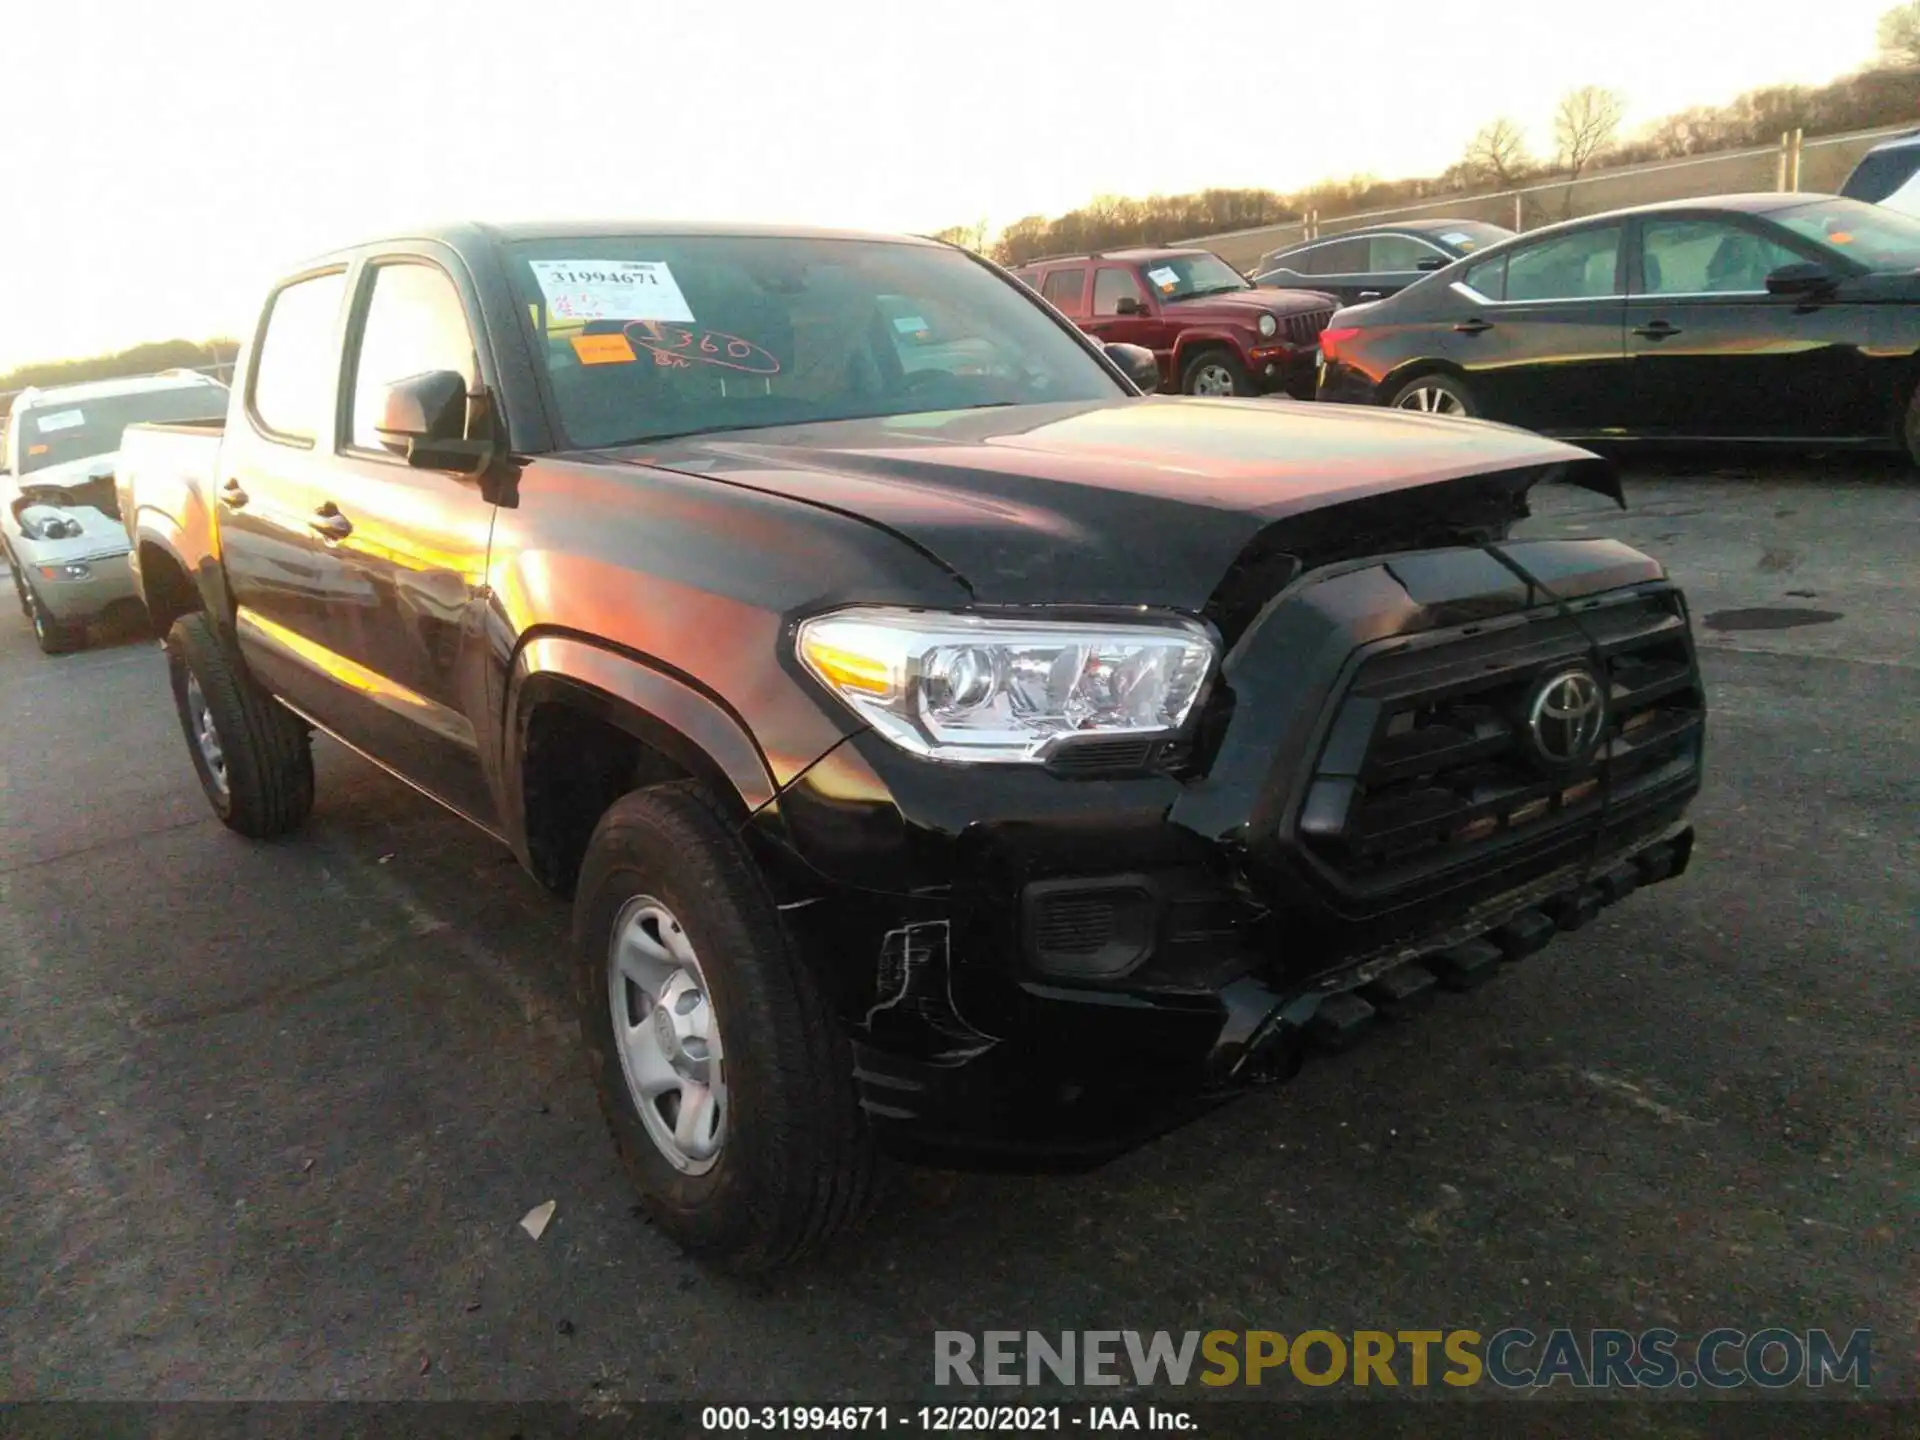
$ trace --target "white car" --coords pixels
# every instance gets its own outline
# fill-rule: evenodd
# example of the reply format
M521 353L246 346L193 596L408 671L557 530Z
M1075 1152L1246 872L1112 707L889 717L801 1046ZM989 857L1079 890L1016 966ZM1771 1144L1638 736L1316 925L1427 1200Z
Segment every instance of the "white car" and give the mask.
M139 605L127 559L129 544L115 498L114 470L124 428L134 422L210 420L225 416L228 388L191 370L155 375L23 391L12 401L0 474L0 539L22 610L43 650L51 655L84 645L89 623L115 610Z

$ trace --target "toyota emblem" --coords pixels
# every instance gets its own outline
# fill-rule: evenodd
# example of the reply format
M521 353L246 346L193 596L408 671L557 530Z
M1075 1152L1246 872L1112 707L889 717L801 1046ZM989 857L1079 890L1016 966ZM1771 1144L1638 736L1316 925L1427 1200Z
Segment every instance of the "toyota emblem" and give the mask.
M1552 767L1567 767L1586 759L1599 743L1606 719L1606 700L1598 678L1587 668L1572 668L1551 675L1537 686L1527 706L1528 735L1538 757Z

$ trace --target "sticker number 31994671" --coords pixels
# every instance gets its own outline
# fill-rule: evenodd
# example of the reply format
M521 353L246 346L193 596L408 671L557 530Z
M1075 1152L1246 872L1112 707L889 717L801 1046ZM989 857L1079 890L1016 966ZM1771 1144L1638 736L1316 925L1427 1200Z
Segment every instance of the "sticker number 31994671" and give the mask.
M695 319L667 263L659 261L558 260L529 262L553 320L650 320L691 322Z

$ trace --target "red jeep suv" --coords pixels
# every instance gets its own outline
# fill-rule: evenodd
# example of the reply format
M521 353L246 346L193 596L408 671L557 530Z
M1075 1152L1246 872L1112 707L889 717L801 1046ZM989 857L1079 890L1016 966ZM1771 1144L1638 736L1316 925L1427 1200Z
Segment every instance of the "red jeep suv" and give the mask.
M1203 249L1133 248L1086 255L1045 257L1019 265L1012 272L1090 334L1107 343L1128 343L1151 348L1159 362L1162 390L1197 395L1249 395L1278 392L1309 400L1315 393L1317 337L1337 306L1334 297L1313 292L1258 289L1219 257Z

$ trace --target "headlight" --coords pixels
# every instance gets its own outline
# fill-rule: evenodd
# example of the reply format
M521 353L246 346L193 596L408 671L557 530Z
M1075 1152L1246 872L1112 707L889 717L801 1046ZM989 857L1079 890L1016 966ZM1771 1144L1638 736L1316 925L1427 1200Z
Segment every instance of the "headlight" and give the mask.
M1214 642L1200 625L1180 622L1091 624L997 619L964 614L858 607L817 617L800 625L796 649L804 666L889 741L918 755L947 761L1039 763L1069 737L1149 736L1173 732L1185 724L1214 666Z
M90 567L84 564L73 563L69 564L37 567L43 578L49 581L82 580L89 578L91 574Z
M1262 313L1259 318L1257 324L1260 335L1266 338L1271 338L1277 333L1278 323L1275 317L1269 313Z

